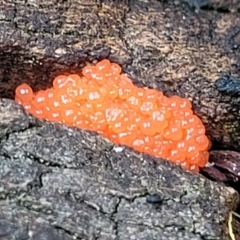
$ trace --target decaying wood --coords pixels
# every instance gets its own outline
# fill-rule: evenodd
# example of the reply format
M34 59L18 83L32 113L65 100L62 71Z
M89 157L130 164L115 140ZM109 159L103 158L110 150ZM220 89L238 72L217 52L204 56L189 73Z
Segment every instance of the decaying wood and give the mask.
M125 147L113 146L110 142L95 134L37 120L29 116L10 100L2 99L0 105L0 238L7 239L93 239L197 239L229 239L227 223L230 210L235 209L239 200L236 192L231 189L209 181L198 175L188 173L170 163L135 152ZM176 7L172 1L87 1L83 0L61 1L38 0L18 1L5 0L0 3L0 97L13 98L15 87L22 82L30 83L35 90L48 87L53 77L59 74L79 71L80 67L88 63L104 58L120 63L137 85L153 87L163 91L168 95L177 94L188 98L193 102L194 110L201 118L207 127L208 134L211 139L226 147L239 147L240 130L239 115L239 96L220 93L215 84L216 80L226 74L238 76L239 71L239 38L238 34L240 17L231 11L227 14L216 11L202 11L198 1L180 1ZM225 2L217 1L208 1L217 9ZM154 204L146 199L159 202ZM198 9L197 13L191 7Z
M154 87L164 91L167 95L177 94L189 98L193 103L194 109L204 122L207 128L208 134L212 140L226 147L238 148L240 141L239 109L240 97L219 92L215 85L216 80L226 74L238 76L239 72L240 53L239 48L240 16L230 11L236 2L232 1L211 1L181 0L178 6L173 5L171 1L158 1L154 0L144 1L114 1L88 1L82 0L62 1L28 1L23 5L20 0L13 3L9 0L0 5L0 41L1 47L0 60L0 75L1 83L0 96L5 97L12 97L14 88L21 82L25 81L31 83L36 90L48 86L56 75L65 72L76 71L87 62L91 62L106 57L121 64L124 70L134 79L136 84ZM206 11L194 12L190 6L206 7L216 9L226 8L230 12Z
M79 239L117 239L121 240L130 239L184 239L188 240L215 239L229 239L227 223L230 210L235 209L239 200L238 195L234 190L208 180L196 174L189 173L174 165L169 162L138 153L124 146L117 146L94 133L70 128L60 125L41 121L27 115L20 106L7 99L2 99L0 103L0 134L1 138L0 165L0 177L1 181L0 192L0 237L6 236L6 239L72 239L74 235Z

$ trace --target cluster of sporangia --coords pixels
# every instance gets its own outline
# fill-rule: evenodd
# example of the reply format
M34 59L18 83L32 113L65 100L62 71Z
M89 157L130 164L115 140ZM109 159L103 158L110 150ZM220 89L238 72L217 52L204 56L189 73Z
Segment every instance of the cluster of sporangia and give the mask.
M197 116L193 114L189 100L174 96L169 98L163 95L163 93L152 89L136 87L126 75L121 73L121 68L120 66L105 59L94 65L85 66L80 74L61 75L56 77L53 81L53 87L49 89L33 92L32 88L26 84L22 84L16 88L15 96L15 100L25 108L28 112L37 117L89 130L95 131L107 137L116 143L127 145L139 151L143 152L166 159L181 165L187 169L195 172L199 172L199 167L204 167L208 161L208 150L210 143L205 134L205 127Z

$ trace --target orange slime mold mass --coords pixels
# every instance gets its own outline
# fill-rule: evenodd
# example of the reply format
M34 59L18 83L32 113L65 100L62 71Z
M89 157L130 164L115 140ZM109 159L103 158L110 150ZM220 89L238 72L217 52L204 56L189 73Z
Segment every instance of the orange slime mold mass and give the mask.
M126 75L121 73L121 68L120 66L105 59L99 62L95 65L83 67L81 75L74 74L57 76L53 81L53 87L49 89L39 91L34 93L30 86L24 83L17 87L15 93L15 101L22 105L28 112L37 117L40 118L98 132L113 141L114 143L127 145L139 151L169 160L184 167L186 169L195 172L199 172L199 168L205 166L208 161L209 155L208 151L210 143L205 134L205 128L200 119L191 110L192 106L188 99L185 99L175 96L169 98L163 95L163 93L152 89L136 87Z

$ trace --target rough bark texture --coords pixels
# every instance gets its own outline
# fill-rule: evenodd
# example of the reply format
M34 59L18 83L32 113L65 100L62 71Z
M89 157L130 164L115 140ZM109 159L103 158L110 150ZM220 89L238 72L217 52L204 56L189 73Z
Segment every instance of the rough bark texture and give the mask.
M0 239L7 239L80 239L200 239L229 239L227 224L229 211L235 208L238 201L238 195L231 189L211 182L197 175L188 173L170 163L135 152L125 147L120 148L95 134L37 120L29 116L11 101L2 99L0 105L0 227ZM220 93L215 85L215 80L226 73L235 75L239 73L239 27L240 17L231 10L234 2L218 1L180 1L176 7L171 1L95 1L75 0L69 1L7 0L0 3L0 97L13 98L13 90L21 82L30 83L36 90L47 87L56 74L78 71L87 62L101 59L106 57L121 64L124 71L128 73L137 85L155 87L169 95L176 94L189 98L193 103L195 112L204 120L210 138L226 147L239 147L240 130L239 117L239 97ZM214 9L221 9L221 3L230 11L226 14ZM213 11L200 10L206 5ZM155 205L146 201L158 201Z
M169 162L138 153L124 146L115 146L109 141L94 133L70 128L60 125L41 121L27 115L21 108L10 100L2 99L0 103L0 133L1 139L0 150L0 177L1 181L0 190L0 239L42 239L46 240L61 239L72 239L74 235L79 239L116 239L120 240L133 239L143 240L148 239L175 240L229 239L227 223L230 210L235 208L239 200L238 195L233 189L212 182L196 174L188 173Z
M240 39L240 16L231 9L238 10L237 1L213 1L183 0L179 1L177 6L173 5L171 1L159 1L155 0L143 1L106 1L86 0L58 1L40 1L33 0L24 2L7 0L0 5L0 38L1 48L0 77L2 85L0 92L1 97L12 97L14 89L19 82L27 81L36 89L46 87L58 73L76 71L87 62L107 57L122 64L124 71L130 74L137 84L153 87L162 90L168 95L177 94L189 98L193 103L195 112L199 115L206 125L211 139L226 147L236 148L240 147L240 126L239 122L240 100L238 96L219 92L215 85L216 80L226 74L238 76L239 72L240 53L239 49ZM204 6L208 10L201 10ZM194 8L199 10L195 13Z

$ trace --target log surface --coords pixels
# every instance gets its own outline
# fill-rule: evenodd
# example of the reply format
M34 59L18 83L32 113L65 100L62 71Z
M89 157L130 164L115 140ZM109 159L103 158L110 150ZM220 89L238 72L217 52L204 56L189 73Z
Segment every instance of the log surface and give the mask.
M181 1L175 6L172 1L88 1L82 0L62 1L36 0L18 1L5 0L0 3L0 93L1 99L0 108L0 239L74 239L162 239L197 239L229 239L227 223L230 210L235 209L239 200L236 192L219 184L213 183L198 175L188 173L168 162L135 152L128 148L116 146L96 134L38 120L27 115L20 107L9 100L3 99L13 97L14 89L20 82L27 82L37 90L49 86L54 76L63 73L75 72L88 62L105 58L118 62L138 86L154 87L169 95L177 94L188 98L193 102L194 110L206 125L209 137L227 147L239 148L239 97L220 92L215 85L216 79L226 74L238 74L240 61L238 32L240 17L231 10L232 5L223 1L204 1L215 9L220 9L221 4L228 5L229 11L228 15L217 11L202 11L198 1ZM148 201L158 201L154 204Z
M101 59L106 57L121 64L125 72L129 74L137 85L152 87L163 91L168 95L176 94L188 98L192 101L195 113L200 116L207 128L208 136L215 142L224 147L235 149L240 149L240 126L239 122L240 102L239 94L240 90L240 80L233 86L227 86L230 92L238 89L237 94L221 92L215 85L217 79L225 75L239 77L240 49L240 16L236 12L239 6L238 1L213 0L209 1L188 0L170 1L144 0L128 1L91 0L87 2L83 0L59 1L41 1L33 0L24 2L6 0L0 6L0 79L1 83L0 96L9 98L13 96L14 88L21 82L25 81L29 83L37 90L49 86L54 76L62 73L79 71L80 67L89 62ZM193 10L198 8L198 13Z
M114 239L123 240L127 239L186 240L216 239L225 240L229 239L227 223L230 210L235 209L239 200L238 195L234 190L208 180L199 175L189 173L169 162L138 153L124 146L115 145L95 133L75 129L60 125L38 120L25 113L20 106L7 99L2 99L0 103L0 181L0 238L7 239L27 239L62 240L73 239L74 235L78 239Z

